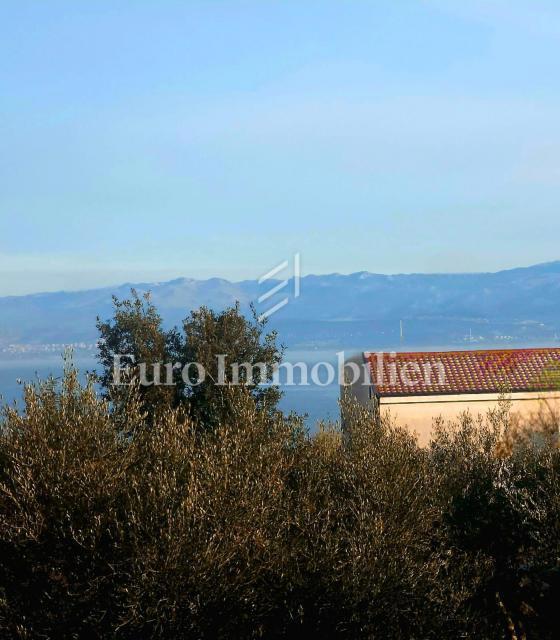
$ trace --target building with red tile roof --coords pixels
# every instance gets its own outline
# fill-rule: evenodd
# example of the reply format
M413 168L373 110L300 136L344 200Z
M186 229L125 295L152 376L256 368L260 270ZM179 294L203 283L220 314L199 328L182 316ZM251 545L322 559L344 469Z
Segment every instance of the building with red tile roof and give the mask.
M501 350L416 352L386 354L366 353L365 358L369 365L371 380L377 394L381 396L488 393L499 392L507 388L510 392L551 391L559 388L560 374L560 348L538 348Z
M381 352L367 352L349 361L361 365L363 373L350 384L351 392L361 403L373 403L382 414L391 414L396 420L417 432L421 444L429 440L434 418L453 419L465 411L477 414L486 413L497 406L500 398L507 394L512 404L512 411L527 418L545 402L557 404L560 410L560 348L534 348L530 349L472 350L385 353Z

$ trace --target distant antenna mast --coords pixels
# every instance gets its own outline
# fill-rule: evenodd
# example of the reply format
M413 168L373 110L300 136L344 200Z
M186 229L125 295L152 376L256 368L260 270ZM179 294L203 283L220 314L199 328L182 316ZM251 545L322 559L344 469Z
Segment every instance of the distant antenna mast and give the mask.
M404 335L403 322L404 321L400 320L400 339L402 343L404 339Z

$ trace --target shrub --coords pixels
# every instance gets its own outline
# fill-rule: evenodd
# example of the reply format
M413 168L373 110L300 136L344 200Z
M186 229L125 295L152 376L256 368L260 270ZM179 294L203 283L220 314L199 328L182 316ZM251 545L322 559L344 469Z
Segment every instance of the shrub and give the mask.
M337 425L325 425L317 436L308 436L298 418L262 409L254 397L240 386L227 389L229 412L214 429L204 429L180 408L162 410L147 429L141 398L130 395L128 407L116 417L107 401L96 396L92 385L80 386L75 371L69 370L60 389L51 382L26 389L23 410L5 409L0 439L0 627L3 637L36 638L408 638L556 638L551 610L558 595L559 461L557 448L522 438L506 451L500 448L510 426L505 409L477 422L467 415L456 425L440 424L429 448L420 449L411 434L355 405L345 404L345 437Z

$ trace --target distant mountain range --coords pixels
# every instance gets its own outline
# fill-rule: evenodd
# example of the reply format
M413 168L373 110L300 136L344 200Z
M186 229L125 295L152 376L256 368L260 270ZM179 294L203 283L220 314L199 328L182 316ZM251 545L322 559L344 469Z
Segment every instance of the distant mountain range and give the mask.
M291 348L361 348L368 349L404 346L479 344L483 345L558 344L560 332L560 261L493 273L383 275L364 272L349 274L310 275L301 278L299 298L294 297L294 280L260 305L256 300L280 281L268 281L261 285L254 281L232 282L216 278L201 280L183 278L161 283L142 283L76 292L59 292L0 298L0 350L11 344L38 345L48 343L94 342L97 337L95 326L96 317L109 318L112 313L111 296L127 297L132 286L140 292L151 291L153 300L168 325L179 324L189 311L203 304L219 310L238 300L245 311L254 301L258 313L264 313L287 296L289 302L270 317L270 326L278 329L282 341Z

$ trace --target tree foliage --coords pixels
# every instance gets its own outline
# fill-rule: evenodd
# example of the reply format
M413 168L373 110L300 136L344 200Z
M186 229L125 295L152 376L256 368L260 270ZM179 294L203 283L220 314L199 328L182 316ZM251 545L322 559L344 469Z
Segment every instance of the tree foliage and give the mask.
M69 370L60 390L51 383L26 388L23 409L6 408L0 431L0 637L33 639L116 638L361 638L454 640L461 638L554 640L559 634L555 608L560 594L560 452L553 442L535 447L532 440L516 441L504 451L510 427L506 413L478 422L467 414L458 424L441 425L428 449L421 449L407 431L354 405L346 406L345 421L349 437L343 438L337 425L323 427L320 437L307 436L296 419L262 409L246 387L226 387L230 412L213 430L200 430L194 418L168 406L145 430L141 396L131 390L128 407L117 425L109 402L96 396L93 385L81 387L75 371Z
M116 409L125 406L131 388L115 385L115 362L124 370L119 375L121 381L131 383L136 380L145 412L148 418L167 408L181 406L191 412L198 422L212 428L229 412L227 387L234 382L231 366L240 365L238 380L251 394L260 408L273 412L281 395L277 387L271 385L274 366L281 361L282 349L276 345L276 332L265 333L265 322L258 319L254 311L252 318L244 317L238 304L217 313L205 307L192 311L184 321L181 329L165 329L162 318L150 298L149 294L140 295L133 289L129 300L119 300L114 296L114 314L112 319L104 321L98 318L97 327L100 335L98 360L103 368L98 380ZM154 373L154 365L161 364L159 383ZM218 356L223 356L224 368L220 375Z

